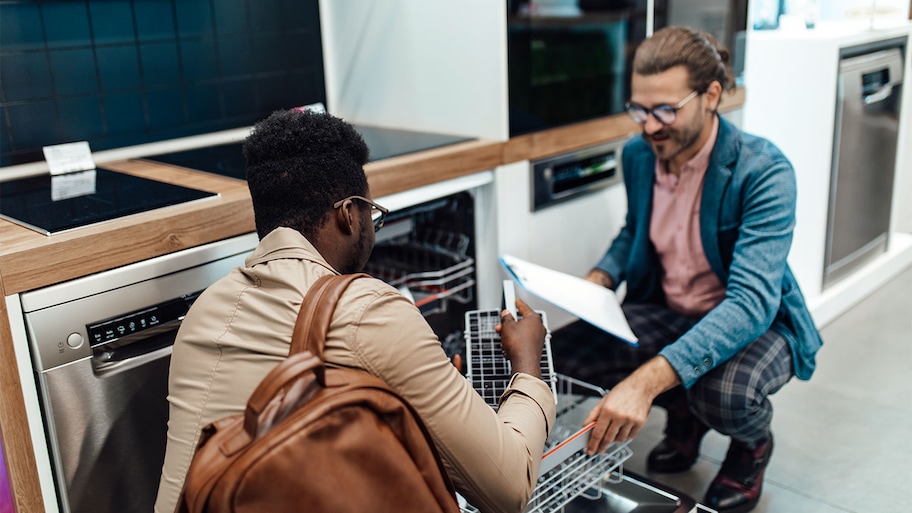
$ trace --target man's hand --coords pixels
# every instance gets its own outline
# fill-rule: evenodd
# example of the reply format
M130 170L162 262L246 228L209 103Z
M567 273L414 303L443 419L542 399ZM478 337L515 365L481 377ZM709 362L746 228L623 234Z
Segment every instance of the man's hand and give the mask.
M605 287L611 289L615 289L615 284L613 279L610 275L603 271L599 269L594 269L589 272L585 278L586 280L591 282Z
M653 401L660 393L671 388L679 383L678 376L665 358L657 356L639 368L627 378L619 383L604 396L596 407L591 410L584 423L597 422L591 433L586 454L604 453L612 442L621 442L631 439L636 436L645 423Z
M544 344L544 340L547 333L540 316L520 299L516 299L517 312L521 318L518 322L506 309L501 312L501 323L494 328L501 336L502 349L514 372L522 372L540 378L541 374L541 360Z

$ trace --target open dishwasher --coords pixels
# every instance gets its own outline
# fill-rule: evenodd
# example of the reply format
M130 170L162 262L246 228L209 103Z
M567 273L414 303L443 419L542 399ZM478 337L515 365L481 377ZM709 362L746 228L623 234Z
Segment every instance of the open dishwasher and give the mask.
M511 376L510 364L503 358L499 336L494 329L499 320L499 310L478 310L476 255L476 190L443 195L397 208L388 216L384 228L378 233L375 247L365 269L370 274L387 282L412 299L437 334L448 356L462 355L467 378L493 409ZM633 454L627 443L614 444L605 454L591 457L584 455L589 430L581 429L583 420L605 390L553 371L549 346L546 342L541 361L543 378L550 385L557 401L557 421L548 440L537 486L526 511L537 513L554 512L579 513L678 513L710 511L697 505L693 499L623 470L623 463ZM471 504L463 503L463 513L478 512ZM481 258L492 257L482 252Z
M602 454L587 456L585 450L593 423L583 426L584 419L606 391L593 385L554 372L550 349L550 330L546 336L541 362L541 377L552 388L557 406L557 417L546 444L537 483L525 513L691 513L715 511L696 503L694 499L644 478L624 471L623 463L633 455L628 442L614 443ZM465 349L467 357L467 379L491 407L496 409L498 400L507 387L512 373L509 362L504 356L495 327L500 321L500 310L474 310L465 313ZM505 305L513 305L512 281L504 281ZM463 513L478 513L475 507L461 499L460 506ZM539 311L546 328L548 327L546 313Z

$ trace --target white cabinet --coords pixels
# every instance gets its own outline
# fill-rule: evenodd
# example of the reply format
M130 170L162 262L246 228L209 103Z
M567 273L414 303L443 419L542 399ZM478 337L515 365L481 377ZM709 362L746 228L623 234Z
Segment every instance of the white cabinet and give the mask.
M506 28L506 7L503 0L461 0L457 2L429 2L425 0L402 0L394 2L383 0L320 0L320 9L328 108L330 112L356 124L448 134L501 141L507 139Z
M837 98L837 78L841 49L897 38L908 38L912 30L911 25L871 30L837 26L805 30L751 31L747 39L745 83L748 91L743 111L743 127L745 131L768 138L782 150L795 167L798 187L797 223L789 261L819 326L825 324L906 266L912 264L912 210L909 204L912 199L912 125L910 81L905 79L903 95L907 100L900 115L899 144L894 185L891 243L886 254L825 290L823 286L828 207L830 202L830 177L832 172ZM909 77L910 45L906 42L905 75Z

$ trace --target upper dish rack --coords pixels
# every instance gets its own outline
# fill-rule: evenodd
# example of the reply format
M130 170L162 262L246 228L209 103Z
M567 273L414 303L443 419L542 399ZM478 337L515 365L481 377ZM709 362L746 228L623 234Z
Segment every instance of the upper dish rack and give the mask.
M376 245L365 271L397 288L414 302L424 315L446 312L450 301L466 304L472 301L475 282L475 270L474 259L467 255L469 240L468 235L435 230L410 230L395 238L386 240Z

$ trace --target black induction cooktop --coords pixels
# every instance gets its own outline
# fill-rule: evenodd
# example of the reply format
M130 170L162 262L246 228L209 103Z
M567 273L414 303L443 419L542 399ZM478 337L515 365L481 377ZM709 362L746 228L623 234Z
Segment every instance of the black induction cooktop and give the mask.
M29 177L0 182L0 216L14 222L44 234L49 235L167 206L214 197L218 194L157 181L106 169L99 168L92 171L55 176L45 175ZM76 188L66 185L73 178L80 179L81 185Z
M371 161L375 161L471 140L464 137L442 134L376 127L354 125L355 129L361 134L369 149ZM241 142L225 144L145 157L146 160L168 164L242 180L246 180L246 171Z

